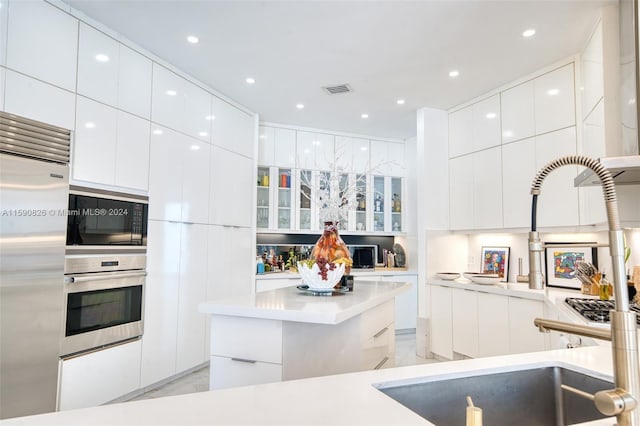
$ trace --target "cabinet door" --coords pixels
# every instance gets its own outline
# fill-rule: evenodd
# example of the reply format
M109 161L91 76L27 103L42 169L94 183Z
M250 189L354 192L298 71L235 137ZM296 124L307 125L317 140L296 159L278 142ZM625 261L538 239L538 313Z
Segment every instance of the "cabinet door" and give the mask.
M474 198L473 204L474 226L476 229L497 228L503 228L502 207L502 161L501 156L502 152L500 146L486 150L477 152L473 154L474 172L473 178L474 190L473 194Z
M208 265L208 279L206 299L210 300L233 297L244 297L253 293L253 286L255 266L255 246L250 228L230 227L212 225L208 227L209 248Z
M478 311L478 355L481 357L499 355L505 355L509 353L509 317L508 298L507 296L484 293L477 293Z
M97 406L110 401L134 391L140 388L141 346L141 341L136 341L65 360L60 361L59 411Z
M149 184L150 128L150 122L146 120L122 111L118 111L117 136L117 142L115 156L115 185L147 191Z
M453 359L453 347L452 338L453 334L452 321L452 289L448 287L444 287L433 285L429 286L431 298L430 302L431 310L431 352L448 359Z
M463 290L454 288L452 291L452 311L453 351L460 354L475 358L479 355L478 328L478 316L477 293L473 291Z
M181 149L184 136L167 128L154 125L151 136L150 149L149 194L149 219L180 221L182 216L182 182L183 150Z
M575 125L575 102L574 79L574 64L572 63L534 79L535 91L535 107L536 135L537 135Z
M183 90L184 80L174 73L154 62L153 67L152 94L152 108L151 113L152 121L175 130L181 130L184 120L185 94Z
M7 35L8 9L8 0L0 0L0 52L3 52L0 55L0 66L4 67L6 64ZM2 102L3 98L0 97L0 107L2 107ZM0 95L2 94L3 87L0 91ZM0 68L0 74L4 71Z
M8 39L6 64L8 68L70 91L76 91L76 76L78 37L78 20L61 10L45 2L18 1L12 2L8 20Z
M258 164L261 166L272 166L276 163L274 161L275 149L275 128L263 126L259 126L258 151ZM295 145L294 148L295 151Z
M538 198L537 215L537 222L539 227L550 226L574 226L579 224L578 199L578 188L573 187L573 181L577 174L577 166L567 165L556 169L546 177L541 187L541 192ZM550 161L563 156L576 154L576 139L575 126L536 137L536 169L539 170Z
M390 170L389 167L389 160L387 150L387 143L383 141L371 140L370 143L370 155L371 171L376 174L384 175L388 175Z
M544 315L543 302L539 301L514 297L509 297L509 322L509 352L513 354L516 353L539 351L545 350L545 337L544 333L540 333L538 329L533 323L535 318L542 318Z
M150 120L151 114L152 72L152 61L135 51L121 44L120 43L119 48L118 98L118 107L128 112Z
M282 381L282 365L263 362L245 362L240 360L224 357L212 356L210 366L210 390L277 382Z
M451 158L470 153L473 149L473 143L472 139L473 131L473 119L472 106L467 107L449 114L449 158Z
M206 142L211 142L211 104L212 95L195 85L185 80L183 83L183 89L185 93L184 119L180 130L193 137Z
M215 96L212 96L212 116L215 117L212 121L212 143L217 146L249 158L254 158L254 148L256 133L256 126L255 117L240 110Z
M399 282L411 282L411 289L395 297L395 317L394 321L396 330L403 329L415 329L417 320L417 276L413 275L402 275L398 276L383 276L380 281Z
M451 229L473 229L474 221L473 213L474 209L474 159L472 154L459 157L449 160L450 214L450 223Z
M0 110L5 110L4 105L4 101L5 95L4 97L5 80L6 72L4 67L0 67Z
M205 341L205 328L206 316L198 312L198 304L206 300L208 246L207 225L193 224L182 224L181 229L180 252L180 268L177 329L177 353L176 368L177 372L183 371L201 364L207 360Z
M476 151L496 146L501 144L500 106L500 99L499 95L495 95L487 99L476 103L472 106L473 116L473 150Z
M117 107L119 59L119 43L105 34L90 27L84 23L80 23L78 57L78 76L77 93L109 105Z
M151 385L176 373L176 352L179 289L180 275L180 264L181 224L161 221L150 220L148 233L147 276L145 290L144 320L145 328L142 343L142 365L140 374L142 387Z
M274 134L275 138L274 157L273 165L280 167L284 167L291 168L295 167L296 161L296 131L288 129L275 128Z
M502 137L502 143L506 143L531 137L535 135L535 123L534 82L532 80L509 89L501 93L501 115Z
M405 147L404 143L395 143L387 142L387 157L389 161L388 174L391 176L399 176L401 177L405 175Z
M251 227L254 207L254 198L251 194L255 192L255 168L253 160L244 156L219 148L215 144L212 148L211 161L211 175L209 224Z
M74 146L73 179L94 182L110 185L115 184L115 169L118 113L116 109L83 97L79 96L77 100L76 125L76 134Z
M310 132L297 132L296 148L297 154L297 166L301 169L324 170L331 170L334 159L334 136L332 135Z
M210 156L211 146L207 143L192 138L187 136L183 136L182 154L183 162L182 187L182 208L181 219L184 222L201 223L208 223L209 213Z
M531 199L530 188L537 171L535 165L535 137L502 145L502 194L504 228L527 227L531 225Z

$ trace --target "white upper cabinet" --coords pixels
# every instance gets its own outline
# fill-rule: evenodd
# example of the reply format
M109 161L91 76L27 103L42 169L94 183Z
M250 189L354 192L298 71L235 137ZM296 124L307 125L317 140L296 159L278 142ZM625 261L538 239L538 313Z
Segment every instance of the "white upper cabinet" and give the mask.
M530 188L536 173L535 158L535 138L530 138L507 144L502 146L502 186L503 220L505 228L530 227L530 217L531 199Z
M335 153L336 163L339 168L345 172L352 173L364 173L368 171L369 167L369 148L370 142L366 139L356 138L341 136L335 136Z
M404 143L384 142L385 141L370 140L370 166L373 173L382 175L403 177L405 174Z
M535 135L535 121L534 82L532 80L509 89L501 93L501 99L502 117L501 121L502 129L502 142L506 143L530 137Z
M473 125L473 114L472 107L467 107L449 114L449 157L451 158L470 153L473 149L472 129Z
M114 184L115 163L116 159L117 127L118 111L113 108L78 95L77 101L76 122L74 146L73 179L108 184Z
M580 69L582 81L580 85L582 89L582 110L583 120L587 117L604 96L603 63L603 44L602 21L600 21L593 33L585 49L581 55L581 67Z
M387 142L387 156L389 160L388 175L393 176L403 177L405 174L405 158L404 154L405 148L405 143L395 143Z
M574 179L577 175L577 166L567 165L559 168L550 173L543 182L538 200L537 211L537 226L574 226L579 224L578 203L578 189L573 186ZM576 131L575 126L536 137L536 171L541 169L550 161L563 156L576 154Z
M180 221L182 216L182 197L183 151L182 147L185 136L170 129L159 126L153 124L150 147L149 188L149 219L154 220Z
M5 79L5 75L6 73L5 68L1 67L0 68L0 110L4 110L4 95Z
M297 134L296 148L297 158L297 167L301 169L322 170L331 170L334 160L334 135L311 132L305 132L299 131Z
M450 214L450 223L451 229L472 229L474 225L474 171L473 154L452 158L449 162Z
M208 223L209 211L210 167L210 160L211 146L205 142L200 141L183 135L182 148L183 169L182 178L182 206L181 221L195 223Z
M149 121L127 113L122 111L118 111L117 126L117 137L115 171L115 185L125 187L132 188L144 191L148 191L149 165L150 125Z
M473 161L474 171L473 180L474 188L473 192L474 200L473 206L474 218L474 228L501 228L503 225L502 192L501 147L495 147L490 149L477 152L473 154Z
M287 167L294 168L296 164L296 131L291 129L275 128L274 134L275 138L274 155L274 160L273 165L280 167Z
M189 135L207 142L211 142L211 124L212 120L211 103L212 95L195 85L185 80L183 82L183 89L185 98L184 113L184 120L181 129Z
M258 153L258 164L262 166L275 166L275 127L259 126ZM294 141L295 139L295 131L294 133Z
M25 1L12 1L8 18L8 31L7 56L6 61L7 67L70 91L76 91L76 73L78 38L78 20L57 8L45 2Z
M209 223L217 225L252 227L253 212L255 208L255 197L248 195L255 193L255 182L254 177L256 173L253 160L244 156L225 150L214 145L212 149L211 162L211 184L209 197L210 203Z
M0 66L4 66L6 63L7 33L8 11L8 0L0 0ZM0 106L2 101L0 97ZM0 90L0 94L2 93Z
M152 121L175 130L181 130L183 126L184 110L184 80L174 73L159 65L154 62L153 67L152 98Z
M535 90L535 109L536 135L564 128L570 126L575 125L575 101L574 78L574 64L571 63L541 76L534 80Z
M71 130L75 128L75 94L54 86L6 69L5 84L5 111Z
M472 130L473 150L476 151L496 146L501 144L500 107L500 95L495 95L487 99L476 103L472 107L473 123Z
M129 48L121 44L119 51L118 107L133 114L149 119L151 118L152 64L151 60Z
M254 158L254 148L256 129L255 119L253 115L248 114L231 105L215 96L212 96L212 100L211 113L213 117L212 124L212 143L218 146L250 158Z
M96 30L81 22L80 27L78 61L78 81L77 90L79 94L112 106L117 106L119 61L119 43L103 33Z

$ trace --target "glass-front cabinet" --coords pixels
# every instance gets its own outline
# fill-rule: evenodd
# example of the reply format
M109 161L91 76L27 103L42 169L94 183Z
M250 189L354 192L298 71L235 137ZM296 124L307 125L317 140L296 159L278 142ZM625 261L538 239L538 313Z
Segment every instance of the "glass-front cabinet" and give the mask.
M293 217L293 204L291 184L291 169L278 168L278 175L277 206L277 229L285 229L289 230L292 229Z
M402 223L402 178L391 178L391 221L392 231L398 232L403 230Z
M373 176L373 189L372 193L373 201L373 231L377 232L381 232L385 231L385 209L386 205L385 176Z
M299 218L298 229L303 230L311 230L312 218L312 188L313 184L312 177L312 172L309 170L299 170L299 193L298 197L299 201L298 216Z
M355 210L355 217L356 231L367 231L371 228L368 226L367 213L367 176L363 174L359 174L355 176L356 197L355 201L356 205Z
M269 167L258 167L257 180L257 209L256 224L257 228L269 228L270 222L270 171Z

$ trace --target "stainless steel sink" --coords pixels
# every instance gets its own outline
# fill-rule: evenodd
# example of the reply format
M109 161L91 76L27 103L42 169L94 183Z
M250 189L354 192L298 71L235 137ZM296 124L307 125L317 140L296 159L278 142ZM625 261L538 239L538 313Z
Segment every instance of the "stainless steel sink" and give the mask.
M459 426L465 424L467 396L471 396L475 406L483 409L483 424L495 426L511 426L516 424L531 426L570 425L605 418L595 407L593 402L560 388L562 383L590 393L613 388L612 382L560 366L544 366L504 372L485 372L463 377L433 377L413 380L409 383L385 383L374 385L382 392L426 419L438 426Z

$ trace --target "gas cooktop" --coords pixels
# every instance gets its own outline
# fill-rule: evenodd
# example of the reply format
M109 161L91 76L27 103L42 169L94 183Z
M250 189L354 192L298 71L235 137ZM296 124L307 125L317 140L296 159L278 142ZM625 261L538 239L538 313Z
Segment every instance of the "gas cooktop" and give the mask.
M609 311L615 309L615 303L612 301L608 301L596 299L582 298L575 298L567 297L564 302L590 321L605 324L610 323L610 316ZM640 307L634 304L630 304L630 310L637 313L636 320L639 327L640 325Z

